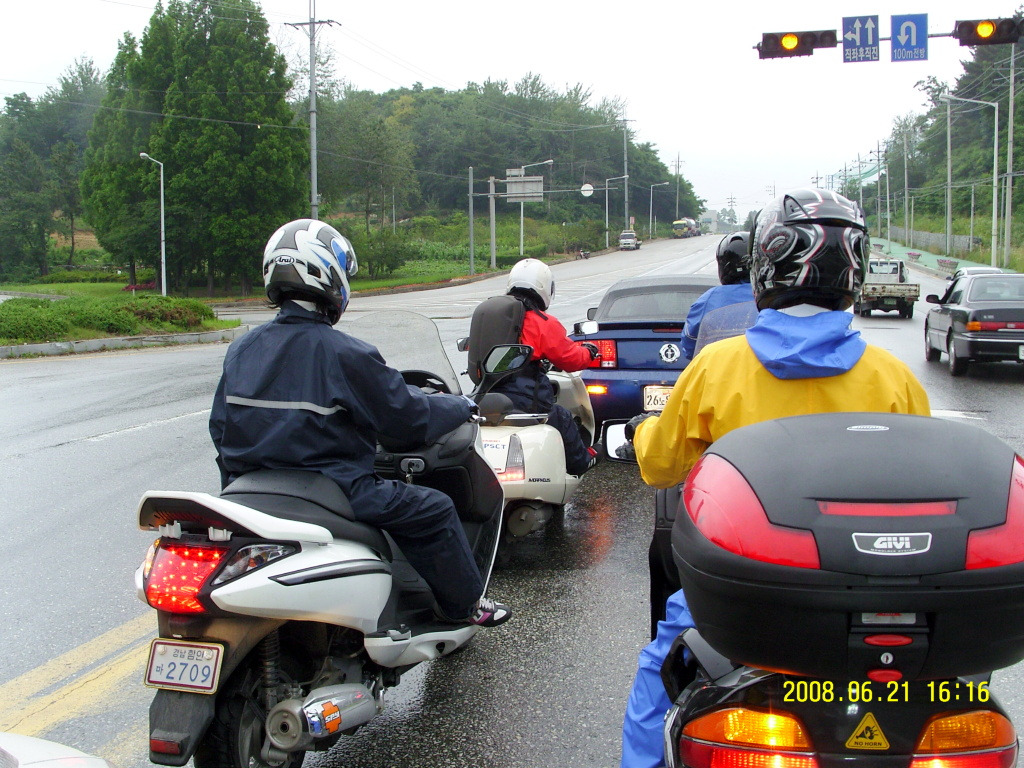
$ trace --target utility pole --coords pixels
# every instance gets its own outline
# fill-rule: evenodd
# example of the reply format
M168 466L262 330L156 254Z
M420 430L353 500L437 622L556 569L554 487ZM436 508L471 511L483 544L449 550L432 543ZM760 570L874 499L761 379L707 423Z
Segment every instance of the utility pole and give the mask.
M679 200L680 178L680 168L681 162L677 151L677 157L675 162L676 184L675 209L675 220L679 220Z
M489 186L488 194L489 202L490 228L490 265L492 270L496 268L496 220L495 201L496 197L495 184L496 180L494 176L488 178Z
M317 181L317 151L316 96L317 92L316 81L316 31L319 24L334 25L338 23L332 20L315 21L315 0L310 0L310 17L308 22L296 23L287 23L293 28L308 27L305 31L309 35L310 44L309 67L309 110L310 132L310 170L311 192L311 219L318 219L319 197Z
M947 149L947 170L946 193L946 254L947 258L952 256L952 189L951 180L952 176L951 165L951 100L947 99L946 131Z
M470 275L475 275L475 250L474 231L475 227L474 222L474 186L473 182L474 170L471 165L468 170L468 185L469 229L469 245L470 267Z
M1006 187L1004 221L1004 246L1003 265L1009 267L1010 259L1012 221L1012 197L1014 177L1013 172L1013 165L1015 102L1015 65L1016 43L1012 43L1011 48L1009 94L1008 139L1006 169Z
M628 187L629 183L628 164L628 128L627 121L624 117L622 120L623 134L623 165L624 187L624 229L630 229L629 214L629 200Z
M907 208L909 192L908 177L908 146L906 130L904 130L903 137L904 165L904 237L905 242L909 242L909 233L908 212Z
M765 186L765 191L770 194L770 199L773 200L776 198L776 187L774 183Z
M858 171L858 200L862 215L864 214L863 195L863 171L860 153L859 152L857 157Z

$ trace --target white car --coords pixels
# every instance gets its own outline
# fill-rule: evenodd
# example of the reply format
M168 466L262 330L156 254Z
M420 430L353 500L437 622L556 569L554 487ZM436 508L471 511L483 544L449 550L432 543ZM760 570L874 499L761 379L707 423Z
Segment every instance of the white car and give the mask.
M15 768L115 768L102 758L89 755L78 750L46 740L10 733L0 732L0 766Z
M639 240L635 232L627 230L619 234L619 250L635 250L640 248L642 241Z

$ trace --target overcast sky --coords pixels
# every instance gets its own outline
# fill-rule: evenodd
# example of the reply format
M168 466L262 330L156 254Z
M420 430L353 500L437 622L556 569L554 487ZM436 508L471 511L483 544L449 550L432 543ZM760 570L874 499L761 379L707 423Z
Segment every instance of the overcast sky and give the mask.
M320 33L335 51L337 74L359 87L379 92L417 82L453 90L485 79L515 81L532 71L558 90L580 83L592 91L594 105L604 97L624 99L636 140L652 142L671 169L678 154L683 172L711 208L720 209L733 196L740 214L764 204L771 194L838 171L870 151L890 134L894 117L923 111L924 97L914 84L930 75L955 83L970 52L949 37L930 38L927 61L891 62L889 42L881 42L879 62L844 63L841 48L820 50L810 57L761 61L753 47L769 31L834 29L841 33L843 17L878 15L881 37L890 37L890 14L927 14L930 34L952 32L955 19L1008 16L1018 7L1016 1L984 0L980 3L944 0L881 0L850 4L821 0L760 1L756 0L640 0L619 4L570 0L521 0L517 2L316 0L316 18L340 22ZM0 97L23 91L37 98L79 57L88 56L105 73L126 30L141 36L156 0L4 0L0 16L5 34L0 50ZM308 38L285 23L309 20L310 0L262 0L273 39L291 58L308 52Z

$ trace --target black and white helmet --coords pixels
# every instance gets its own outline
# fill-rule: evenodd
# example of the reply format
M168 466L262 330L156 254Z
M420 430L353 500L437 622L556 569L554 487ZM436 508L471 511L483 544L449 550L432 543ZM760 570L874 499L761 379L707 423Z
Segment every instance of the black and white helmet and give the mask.
M507 295L519 292L524 293L534 300L540 310L546 310L549 306L554 295L555 287L554 279L551 271L547 264L537 259L529 258L518 261L509 272L506 290Z
M751 270L752 289L759 309L778 308L804 303L840 310L850 307L862 283L869 242L863 215L855 203L831 190L807 188L787 192L759 212L752 237Z
M336 323L347 306L350 296L349 277L357 273L358 266L355 252L349 240L328 224L314 219L300 219L288 223L278 229L268 240L263 256L263 271L267 295L273 305L278 305L285 299L310 300L325 312L332 324Z

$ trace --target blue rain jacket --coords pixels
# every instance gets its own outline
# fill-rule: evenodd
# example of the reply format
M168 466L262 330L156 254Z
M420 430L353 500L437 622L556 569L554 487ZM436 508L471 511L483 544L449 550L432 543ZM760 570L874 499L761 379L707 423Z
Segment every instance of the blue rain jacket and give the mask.
M726 285L716 286L708 290L692 304L688 313L680 341L680 345L684 356L689 359L693 357L701 323L706 314L715 310L735 304L754 301L751 284L746 282Z

